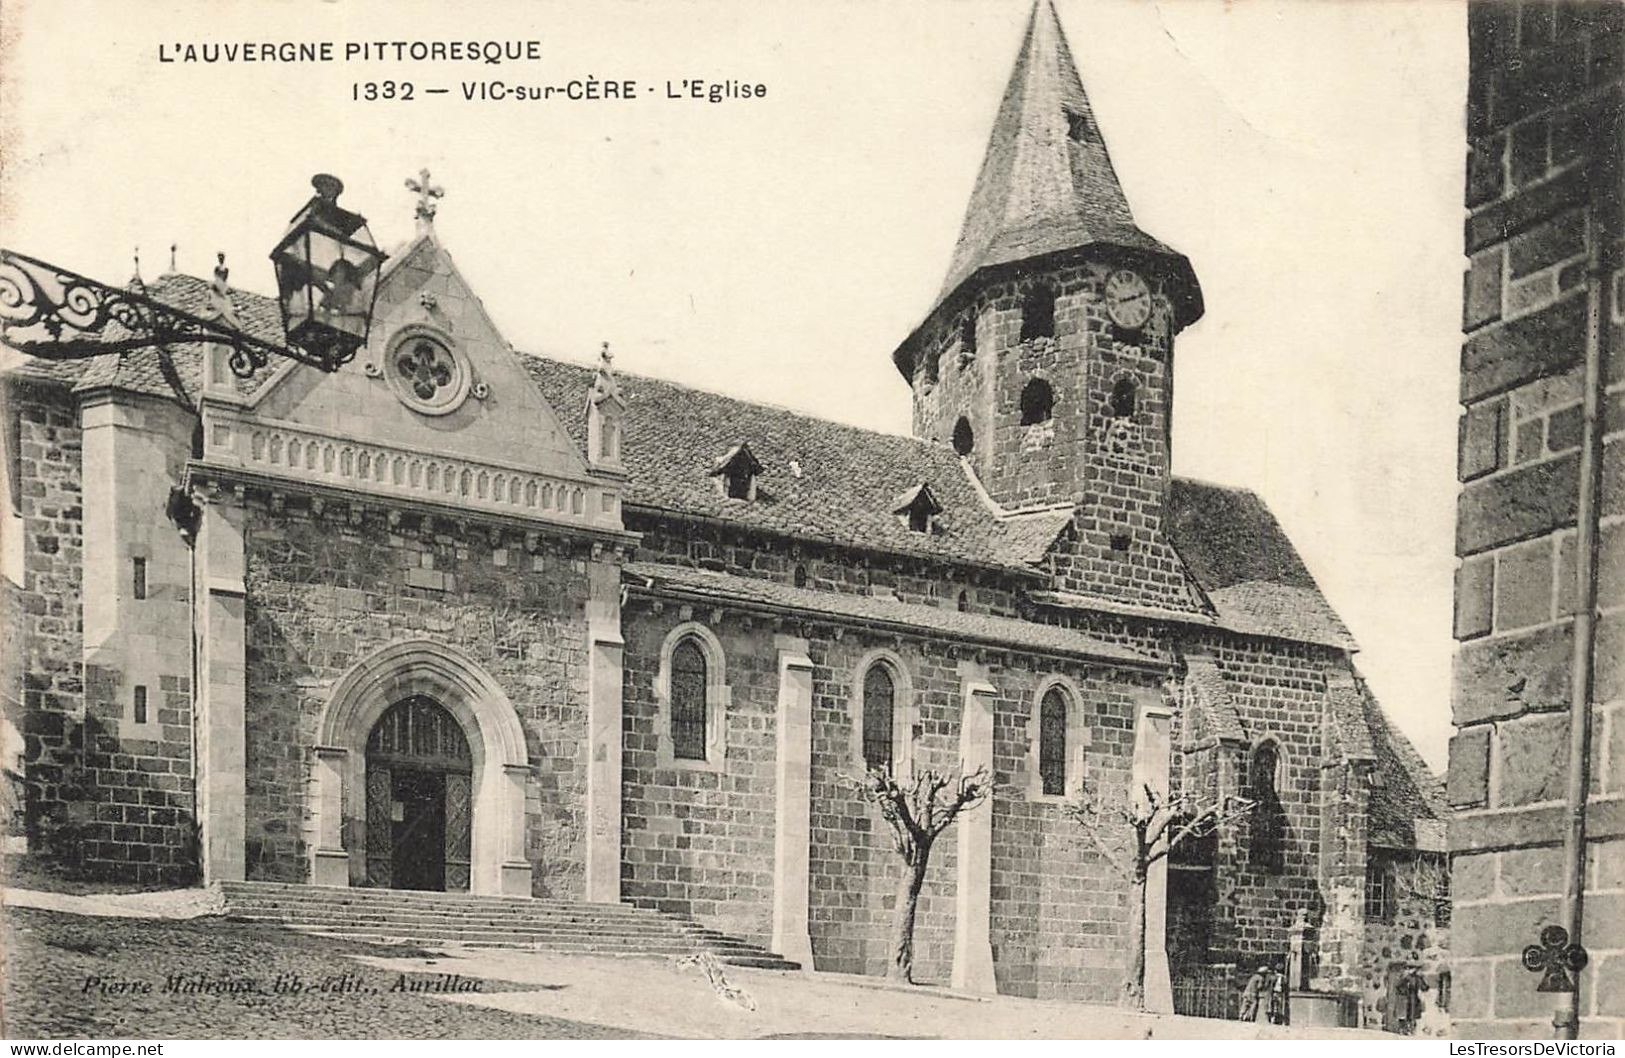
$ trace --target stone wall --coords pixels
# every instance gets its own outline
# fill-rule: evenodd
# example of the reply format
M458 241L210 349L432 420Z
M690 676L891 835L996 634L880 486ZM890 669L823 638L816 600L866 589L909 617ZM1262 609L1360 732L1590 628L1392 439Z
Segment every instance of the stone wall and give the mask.
M252 506L245 536L247 600L247 874L252 879L306 880L309 858L305 797L320 717L335 681L367 654L394 641L421 636L456 647L477 661L503 688L521 717L533 774L527 789L526 844L536 896L579 897L583 885L587 683L585 606L588 580L583 543L542 540L530 551L520 534L408 515L391 524L381 512L328 508L320 515L291 501L281 510Z
M1456 664L1448 796L1457 813L1451 828L1457 891L1455 1013L1462 1034L1491 1037L1548 1035L1553 1001L1518 964L1518 952L1561 915L1561 814L1566 782L1583 362L1586 342L1586 220L1589 183L1599 190L1598 230L1614 258L1604 279L1605 396L1595 700L1585 941L1593 956L1580 999L1585 1033L1616 1037L1625 1024L1625 881L1614 867L1625 854L1625 553L1625 341L1618 270L1622 91L1625 87L1625 9L1616 4L1525 3L1474 3L1469 10L1468 206L1461 370L1460 494L1457 527Z
M1448 911L1441 917L1437 897L1437 872L1446 869L1437 862L1389 850L1372 850L1373 862L1388 871L1393 884L1393 895L1387 916L1366 916L1361 908L1364 925L1363 944L1366 952L1360 985L1364 1024L1372 1028L1385 1027L1391 984L1396 974L1407 967L1421 970L1429 991L1422 993L1423 1008L1437 1008L1442 997L1439 969L1448 964L1450 939ZM1424 1017L1423 1021L1428 1025L1438 1019ZM1455 983L1452 977L1447 986L1454 992Z
M1127 967L1130 905L1126 879L1103 856L1060 799L1035 794L1037 762L1031 753L1032 718L1040 682L1056 674L1066 676L1082 694L1081 717L1085 724L1081 782L1086 796L1110 803L1127 795L1134 750L1136 707L1143 698L1160 694L1151 677L1074 666L1057 673L1041 666L994 668L992 681L1001 691L995 710L995 764L1004 793L995 806L993 858L993 944L1000 992L1009 994L1113 1003L1119 996ZM1125 829L1101 835L1108 841L1124 839Z
M765 944L771 935L774 856L776 729L779 672L771 625L747 624L736 618L718 620L709 612L675 604L655 610L644 606L623 616L624 655L622 896L633 902L689 915L719 930ZM727 689L720 751L707 761L661 760L659 723L665 714L655 698L663 645L674 628L698 622L719 640L724 658L720 677Z
M24 579L17 597L22 614L20 644L24 660L22 733L25 741L25 827L30 847L71 864L91 865L102 858L102 844L115 842L114 829L123 819L97 819L93 780L86 770L83 751L85 735L80 598L82 535L81 442L76 406L67 391L9 381L11 411L18 416L19 511L24 538Z
M1244 820L1236 829L1234 845L1221 844L1217 882L1224 897L1215 911L1213 946L1226 962L1257 961L1257 957L1285 954L1295 910L1304 908L1311 926L1321 922L1327 907L1320 886L1322 725L1328 668L1346 662L1340 652L1327 648L1215 633L1202 644L1219 666L1251 747L1270 737L1280 745L1282 776L1276 787L1286 819L1284 868L1275 874L1252 863L1249 853L1252 819ZM1238 783L1245 783L1245 764L1236 766Z
M1181 563L1161 533L1162 508L1169 482L1169 371L1173 345L1165 297L1157 291L1158 312L1140 335L1120 334L1108 318L1101 291L1110 267L1100 263L1066 265L993 282L978 290L966 311L976 318L975 354L967 355L962 328L965 314L946 317L923 340L914 380L914 434L948 445L961 418L971 427L975 443L968 457L991 496L1009 509L1067 502L1079 505L1074 522L1050 563L1059 589L1187 609L1194 605ZM1041 286L1055 293L1054 335L1022 339L1023 306L1030 291ZM1049 383L1054 399L1052 417L1042 423L1022 424L1022 392L1034 379ZM1132 414L1114 415L1111 396L1120 382L1133 387Z
M151 862L167 880L193 880L196 805L193 798L192 646L192 551L166 513L170 492L182 479L197 417L170 401L105 390L82 396L79 409L83 452L83 621L85 712L98 734L87 746L86 763L96 775L103 801L120 806L123 828L115 827L116 846L103 851L138 865Z
M884 974L901 867L885 822L842 778L863 772L856 752L854 698L868 662L883 654L904 669L899 704L910 708L908 753L916 767L958 768L964 690L962 662L977 653L949 643L813 621L776 622L772 617L672 601L633 599L625 614L626 744L624 893L632 899L692 915L708 925L766 943L771 932L778 662L775 635L792 634L804 640L813 666L809 931L818 969ZM1034 705L1041 681L1063 676L1078 691L1084 775L1091 787L1125 791L1133 749L1134 702L1156 692L1154 676L995 651L983 654L993 697L995 802L973 810L992 813L991 941L998 987L1013 994L1109 1000L1120 992L1126 937L1126 887L1055 797L1034 797ZM727 711L722 758L705 766L659 760L657 680L662 649L675 628L696 621L717 639L725 655ZM917 980L946 983L953 967L958 825L939 838L921 899L915 934ZM653 522L633 523L645 536L638 558L711 563L732 573L790 582L792 567L807 558L761 540L716 541L694 555L695 540ZM876 566L830 555L807 586L845 592L872 590ZM929 586L923 570L893 582L909 602L951 604L956 584L948 570Z

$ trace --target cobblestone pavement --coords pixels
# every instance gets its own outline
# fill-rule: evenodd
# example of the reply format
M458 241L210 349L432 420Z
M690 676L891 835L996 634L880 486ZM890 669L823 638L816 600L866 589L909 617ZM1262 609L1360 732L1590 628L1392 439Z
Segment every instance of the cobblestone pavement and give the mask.
M174 921L85 917L42 910L7 908L0 925L4 986L0 1028L6 1038L594 1038L629 1038L636 1035L623 1028L448 1002L438 996L537 989L537 985L441 976L432 964L418 963L426 973L384 970L346 956L399 957L426 954L412 949L323 938L214 919Z

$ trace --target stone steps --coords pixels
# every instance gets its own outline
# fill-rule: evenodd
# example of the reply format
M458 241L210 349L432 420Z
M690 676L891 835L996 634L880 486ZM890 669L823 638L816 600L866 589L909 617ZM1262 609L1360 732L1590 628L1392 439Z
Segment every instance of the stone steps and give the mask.
M303 915L295 917L259 912L233 911L228 913L232 920L281 924L294 922L303 928L385 936L411 935L447 939L495 934L520 939L542 940L555 939L560 942L632 947L662 943L688 948L701 944L714 951L743 951L759 950L746 942L715 934L709 936L681 929L604 931L587 929L562 929L522 922L480 922L392 921L386 918L363 920L340 915Z
M682 956L707 951L729 965L785 970L799 966L746 941L706 928L680 915L627 904L607 904L431 892L306 886L286 883L230 882L221 884L228 918L238 921L279 925L314 934L372 941L515 949L611 956Z

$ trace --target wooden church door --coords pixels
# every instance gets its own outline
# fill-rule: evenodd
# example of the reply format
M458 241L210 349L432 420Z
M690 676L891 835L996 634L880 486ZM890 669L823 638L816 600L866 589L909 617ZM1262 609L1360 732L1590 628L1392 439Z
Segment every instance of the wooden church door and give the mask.
M402 700L385 712L369 736L366 757L367 885L387 888L468 891L471 883L472 755L457 719L432 699L420 695Z

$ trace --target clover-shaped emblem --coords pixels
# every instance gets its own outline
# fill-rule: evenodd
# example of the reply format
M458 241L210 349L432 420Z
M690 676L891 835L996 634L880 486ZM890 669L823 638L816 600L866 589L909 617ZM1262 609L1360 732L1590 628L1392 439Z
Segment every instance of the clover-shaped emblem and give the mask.
M408 381L417 397L426 401L433 399L439 390L451 384L454 373L451 361L433 342L422 340L411 344L397 359L396 364L401 375Z
M1569 935L1562 926L1552 925L1542 929L1539 944L1527 946L1522 953L1522 964L1527 971L1544 974L1537 988L1538 992L1568 992L1576 989L1576 980L1569 974L1578 974L1588 964L1589 956L1583 946L1569 942Z

